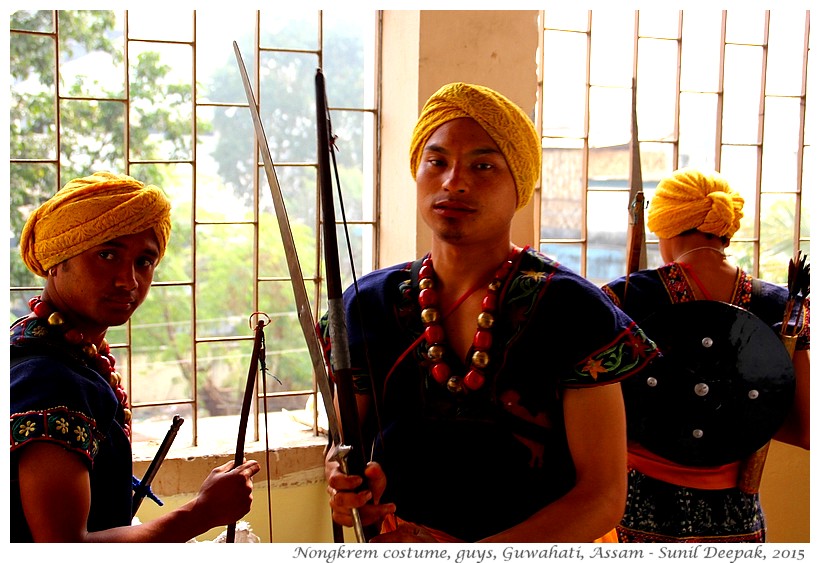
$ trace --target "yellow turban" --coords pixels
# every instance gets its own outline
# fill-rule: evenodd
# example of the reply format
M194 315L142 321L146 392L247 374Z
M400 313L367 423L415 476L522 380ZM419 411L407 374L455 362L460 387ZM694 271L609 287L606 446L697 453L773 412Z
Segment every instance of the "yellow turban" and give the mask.
M171 229L170 216L170 203L164 193L156 186L144 184L127 175L119 175L108 172L97 172L90 176L72 180L41 206L28 218L21 235L20 247L23 261L32 272L44 278L50 268L95 246L118 237L138 233L147 229L153 229L159 243L160 259L164 255Z
M505 158L514 179L517 195L517 210L526 205L532 196L541 167L541 142L532 122L521 108L499 93L486 87L458 82L445 85L428 99L416 124L411 141L410 154L411 175L415 178L424 147L435 130L445 123L455 119L467 117L476 121L494 141Z
M660 238L670 238L692 229L720 237L730 238L739 230L744 199L730 187L726 180L716 172L706 173L686 168L674 172L671 176L661 180L650 202L647 220L647 227Z

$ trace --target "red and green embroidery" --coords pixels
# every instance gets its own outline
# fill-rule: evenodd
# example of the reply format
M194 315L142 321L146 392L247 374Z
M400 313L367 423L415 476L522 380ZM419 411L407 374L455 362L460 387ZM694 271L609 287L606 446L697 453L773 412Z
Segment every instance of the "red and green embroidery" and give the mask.
M11 430L11 452L32 441L46 441L53 442L82 455L92 462L99 449L101 436L97 430L95 421L78 412L72 411L65 407L56 407L46 410L12 414L10 418Z
M644 364L657 355L658 351L654 342L648 339L644 332L633 322L627 329L619 334L615 341L599 350L577 365L574 371L574 378L566 382L575 384L593 381L616 381L630 374L639 366Z

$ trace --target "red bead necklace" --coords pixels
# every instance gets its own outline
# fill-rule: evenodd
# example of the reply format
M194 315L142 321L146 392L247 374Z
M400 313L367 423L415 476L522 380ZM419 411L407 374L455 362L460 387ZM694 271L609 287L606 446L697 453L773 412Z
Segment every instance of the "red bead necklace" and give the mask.
M45 320L49 326L62 331L62 337L69 344L79 346L86 358L86 363L102 375L107 377L109 383L123 408L124 421L123 428L127 436L131 436L131 421L132 415L128 402L127 394L122 384L121 376L115 369L115 358L110 353L110 347L104 338L99 349L93 343L86 341L83 333L76 328L67 326L65 319L61 314L39 297L34 297L29 300L29 307L37 318Z
M494 323L494 314L498 305L498 294L511 270L518 248L513 248L509 257L496 271L481 305L482 309L477 318L477 328L473 341L471 363L468 371L463 377L452 374L449 366L444 360L446 336L441 322L443 318L440 314L438 307L439 296L435 288L435 273L430 255L425 258L419 271L419 284L420 290L418 299L421 310L421 320L425 327L424 336L428 346L427 357L431 362L430 371L433 378L454 394L464 393L468 390L476 391L483 386L486 378L485 371L490 362L489 352L493 341L491 329ZM476 289L471 289L458 300L445 317L457 308Z

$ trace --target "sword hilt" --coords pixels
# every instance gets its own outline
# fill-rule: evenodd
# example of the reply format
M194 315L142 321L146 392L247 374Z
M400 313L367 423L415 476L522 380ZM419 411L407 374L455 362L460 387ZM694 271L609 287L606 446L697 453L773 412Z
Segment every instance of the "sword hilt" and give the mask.
M348 475L348 468L347 459L351 449L350 445L340 444L334 447L334 452L331 458L339 463L339 467L342 473ZM351 510L351 515L353 519L353 528L356 539L358 543L366 543L367 541L365 536L364 529L359 511L356 507Z

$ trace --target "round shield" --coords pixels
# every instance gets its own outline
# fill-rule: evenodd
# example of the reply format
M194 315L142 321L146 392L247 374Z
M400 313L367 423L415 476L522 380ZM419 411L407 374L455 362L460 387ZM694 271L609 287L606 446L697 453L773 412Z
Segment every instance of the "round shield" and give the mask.
M695 301L676 304L661 309L640 323L641 328L659 347L662 357L622 384L627 412L629 436L654 453L677 463L693 466L715 466L743 459L767 443L782 424L793 401L795 382L791 359L776 333L756 316L741 308L715 301Z

